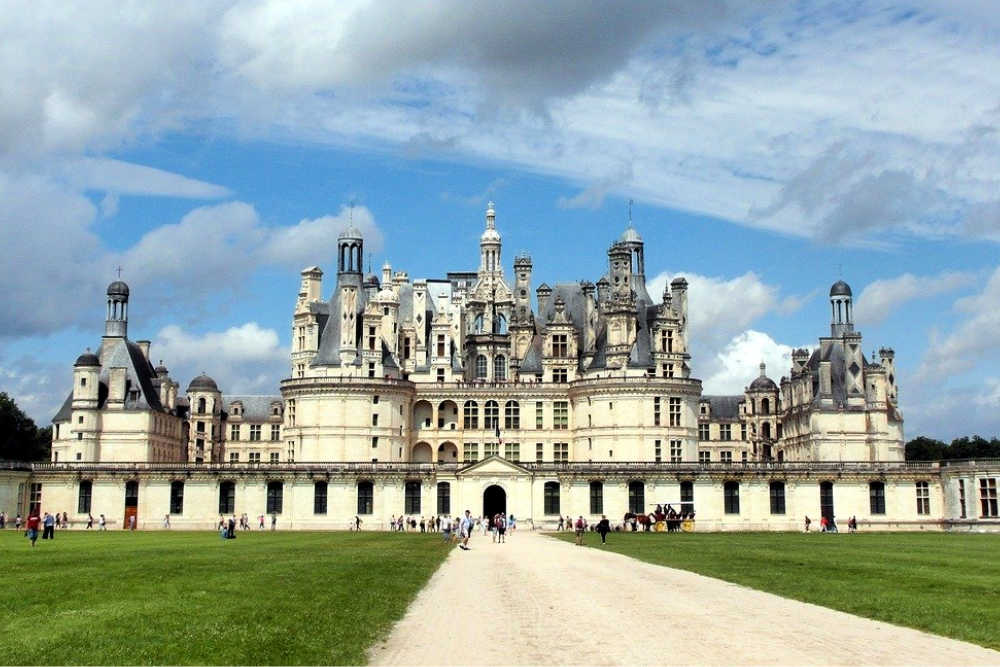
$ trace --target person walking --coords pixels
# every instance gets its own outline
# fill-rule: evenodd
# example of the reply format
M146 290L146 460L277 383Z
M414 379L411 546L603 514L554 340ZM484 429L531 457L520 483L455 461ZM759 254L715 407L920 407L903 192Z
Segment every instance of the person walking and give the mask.
M513 533L516 528L516 522L514 514L510 514L507 527L509 533Z
M276 513L272 513L271 518L271 531L275 531L276 529L277 518Z
M236 519L234 514L228 521L228 529L226 535L227 539L235 539L236 535L235 533L236 529Z
M57 511L54 516L55 527L60 529L61 525L61 516Z
M497 539L498 543L505 543L506 525L506 520L503 514L498 514L495 522L495 526L497 535Z
M102 531L106 531L106 518L104 514L100 514L99 521L99 530Z
M362 522L362 521L358 515L357 514L354 518L354 527L355 531L360 531L360 526Z
M265 527L265 522L264 515L262 514L260 515L259 516L259 529L264 531Z
M37 512L30 512L27 522L26 536L30 541L33 548L35 547L38 536L38 528L40 523L40 519Z
M460 537L462 541L459 547L465 550L469 550L468 544L474 525L470 510L466 510L460 529Z
M450 519L443 519L438 517L439 526L442 537L442 542L446 543L451 540L452 532L452 523Z
M805 517L804 525L805 529L805 532L810 532L811 520L808 516L807 514Z
M560 514L558 524L557 531L561 532L564 528L564 519Z
M42 539L54 539L54 526L55 520L53 516L47 512L46 512L42 521L43 527L43 532Z
M576 544L578 546L582 546L584 538L586 527L586 523L581 514L575 524Z
M20 514L21 513L18 513L15 518L15 529L19 531L22 525L23 520Z
M68 529L70 524L69 525L68 514L64 511L62 515L63 521L62 521L64 529Z
M93 514L88 513L88 518L87 522L86 529L89 530L93 528L94 519L92 515Z
M170 529L170 518L169 513L164 515L163 522L163 528L166 529Z
M129 516L129 530L131 531L135 531L136 529L136 515L133 514Z
M606 544L606 536L611 530L609 522L605 515L602 515L601 519L597 525L597 531L601 537L602 545Z

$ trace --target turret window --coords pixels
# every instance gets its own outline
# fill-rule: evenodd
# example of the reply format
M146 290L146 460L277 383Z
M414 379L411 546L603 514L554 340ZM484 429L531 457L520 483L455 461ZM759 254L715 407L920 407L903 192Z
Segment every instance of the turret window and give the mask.
M483 355L478 355L476 359L475 366L475 373L477 379L485 379L487 376L487 358Z
M568 346L567 335L563 334L557 334L552 336L552 356L556 358L563 358L568 357Z
M497 381L502 381L506 380L506 357L502 355L498 355L494 360L494 379Z
M681 426L681 399L678 397L671 397L669 400L669 426Z
M437 357L445 357L445 335L437 335Z

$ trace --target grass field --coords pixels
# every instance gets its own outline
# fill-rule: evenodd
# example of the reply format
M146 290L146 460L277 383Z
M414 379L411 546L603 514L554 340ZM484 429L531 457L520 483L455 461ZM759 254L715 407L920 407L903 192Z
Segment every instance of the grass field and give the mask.
M605 548L596 534L587 533L586 546L607 549L648 562L683 569L806 602L1000 649L1000 535L919 533L796 534L792 533L664 533L610 534ZM573 533L562 533L557 537L572 542ZM761 619L766 624L781 619Z
M0 589L0 664L363 664L367 647L384 636L450 550L434 534L242 532L236 540L222 541L216 533L172 532L60 532L52 543L39 540L34 550L20 533L9 530L0 532L0 554L4 585Z

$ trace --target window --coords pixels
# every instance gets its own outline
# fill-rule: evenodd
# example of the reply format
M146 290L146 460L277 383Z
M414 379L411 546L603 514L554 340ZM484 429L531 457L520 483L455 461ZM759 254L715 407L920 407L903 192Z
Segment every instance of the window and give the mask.
M782 482L770 482L770 514L785 514L785 484Z
M746 463L748 462L748 454L746 451L742 451L741 454L741 462L745 464Z
M720 424L720 428L719 439L723 441L731 441L732 437L731 430L731 424L725 423L727 424Z
M690 514L694 512L694 496L693 481L682 481L680 487L681 512L683 513Z
M637 514L645 514L644 483L640 481L631 481L628 485L628 502L629 512Z
M653 426L660 426L661 422L661 397L654 397L653 402Z
M567 334L554 334L552 337L552 356L556 358L564 358L568 357L568 349Z
M654 461L658 463L662 461L662 456L661 441L656 439L654 442Z
M669 330L661 330L661 350L668 353L673 352L673 331L668 329Z
M179 515L183 513L184 487L184 481L173 481L171 484L170 491L169 510L170 514Z
M467 463L478 461L478 443L470 442L463 443L463 461Z
M543 462L544 447L542 443L536 443L536 462Z
M421 486L419 481L407 481L405 485L404 510L404 514L419 514L421 511Z
M870 508L871 515L883 515L886 513L885 502L885 486L883 482L876 481L869 484Z
M543 429L543 403L539 401L535 403L535 408L536 416L535 414L536 429Z
M250 452L248 456L250 463L260 463L260 452Z
M834 508L833 483L828 481L820 482L820 503L821 515L832 521L835 515Z
M698 428L699 440L706 441L710 439L710 424L706 423L699 423Z
M669 426L681 426L681 399L678 397L671 397L669 400Z
M995 478L981 478L980 483L981 515L985 518L994 518L998 516L998 505L997 486Z
M445 357L445 336L439 334L437 337L437 357Z
M494 381L506 381L506 357L502 355L499 355L494 358Z
M403 344L403 356L404 360L411 359L411 343L409 337L404 337Z
M379 416L378 413L373 413L372 416L372 426L378 426L378 420Z
M77 512L82 514L85 513L89 514L91 512L92 492L92 481L88 480L84 480L79 483L78 500L78 508Z
M519 462L520 458L519 443L514 442L510 442L505 445L505 458L510 461L515 462Z
M270 437L271 441L280 441L280 424L272 424L271 426Z
M278 463L279 461L279 453L277 452L271 452L269 456L269 462L273 464Z
M233 514L235 511L235 483L231 481L223 481L219 487L219 514Z
M699 463L710 463L711 459L711 451L699 451L698 454Z
M739 483L734 481L729 481L724 484L724 510L726 514L740 514L739 499Z
M476 359L475 366L475 374L477 379L485 379L487 376L487 358L483 355L478 355Z
M375 376L375 363L373 362L369 362L368 365L368 377L370 378L374 378Z
M495 442L484 443L484 458L487 458L491 456L497 456L499 453L499 443Z
M553 443L553 458L554 462L560 462L564 463L568 462L568 443Z
M725 463L732 463L732 451L720 451L720 462Z
M287 444L287 455L286 460L289 462L294 462L295 458L295 440L289 440Z
M960 514L960 518L966 518L967 514L966 509L966 503L965 484L964 480L958 480L959 488L959 496Z
M560 492L559 483L550 481L544 484L544 514L549 515L560 515Z
M437 485L437 514L440 516L446 516L450 515L450 484L447 482L439 482Z
M568 402L564 401L553 401L553 429L568 429Z
M288 421L288 426L295 426L295 403L294 399L290 399L287 403L287 407L286 414Z
M442 383L445 381L445 369L439 368L436 372L436 376L437 382Z
M196 424L196 432L203 434L206 432L205 429L205 423L202 421L197 421ZM81 420L82 422L82 417Z
M229 462L232 463L238 463L239 461L239 452L230 452L229 455Z
M360 515L369 515L373 513L373 483L370 481L360 481L357 485L357 513Z
M204 414L206 410L206 398L199 398L197 403L198 409L198 414Z
M82 387L86 387L86 377L81 377L80 380L80 386Z
M484 418L484 428L491 431L497 428L499 421L499 406L497 402L492 400L488 400L485 405Z
M505 428L510 429L520 429L519 405L517 401L508 401L505 405Z
M83 438L83 434L82 432L78 432L77 435L78 440L82 440Z
M682 460L682 444L680 440L670 440L670 463L680 463Z
M463 414L463 427L467 429L474 429L478 428L479 417L478 410L478 405L476 401L469 400L464 403Z
M741 423L740 428L740 438L743 442L747 440L747 427L745 423Z
M232 424L230 432L230 441L240 441L240 426L237 424Z
M261 441L261 424L250 424L250 441Z
M372 399L372 403L375 404L379 404L379 395L373 395Z
M555 383L568 383L568 370L565 368L557 368L552 370L552 381Z
M266 514L281 514L283 507L283 482L268 482L267 487Z
M372 351L375 350L376 342L376 327L372 326L368 326L368 350Z
M590 512L592 515L603 514L604 510L603 505L603 483L599 481L592 481L590 484Z
M930 515L929 483L925 481L919 481L915 485L916 489L917 515Z
M378 446L378 436L372 436L371 440L372 448L377 448Z

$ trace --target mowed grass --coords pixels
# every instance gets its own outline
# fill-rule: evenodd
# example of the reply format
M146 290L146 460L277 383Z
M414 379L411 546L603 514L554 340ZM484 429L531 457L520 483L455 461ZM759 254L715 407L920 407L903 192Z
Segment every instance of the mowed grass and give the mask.
M364 664L366 648L387 633L450 550L435 534L266 532L240 533L237 540L222 540L212 532L57 532L55 541L40 541L33 550L21 533L8 530L0 532L0 561L3 565L0 607L0 664Z
M1000 535L933 533L858 533L854 534L780 533L612 533L602 548L598 534L588 532L585 543L587 547L610 550L651 563L683 569L787 597L859 615L1000 649ZM752 610L747 610L749 623L780 623L780 619L752 619ZM568 542L575 538L571 532L557 535ZM836 634L836 628L817 629Z

